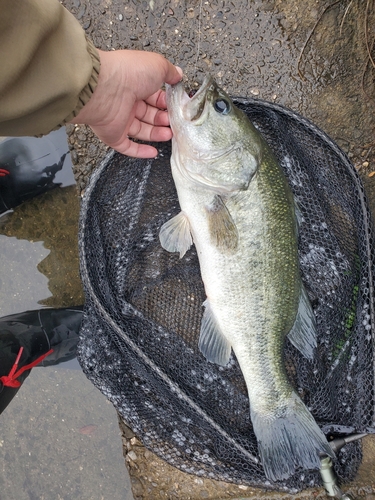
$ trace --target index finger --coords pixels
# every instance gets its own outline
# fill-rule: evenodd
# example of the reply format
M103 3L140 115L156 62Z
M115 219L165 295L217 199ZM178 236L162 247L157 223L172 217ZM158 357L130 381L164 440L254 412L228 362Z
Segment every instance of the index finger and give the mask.
M166 96L165 91L164 91L160 89L145 100L146 103L156 108L163 110L167 109L166 100Z

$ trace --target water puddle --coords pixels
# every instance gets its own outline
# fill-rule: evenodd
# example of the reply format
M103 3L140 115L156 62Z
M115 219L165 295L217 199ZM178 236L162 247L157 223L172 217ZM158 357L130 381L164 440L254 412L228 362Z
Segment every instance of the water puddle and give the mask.
M82 372L76 359L58 365L34 368L15 397L0 417L0 454L2 466L0 472L0 497L9 500L23 500L47 498L76 499L98 499L131 500L132 496L122 453L122 446L116 411L106 399L87 379ZM54 175L53 182L56 186L33 198L30 187L35 179L25 179L19 172L18 192L26 201L0 216L0 317L46 306L58 308L83 304L83 295L79 275L77 239L79 203L69 156L63 158L63 167ZM56 147L53 161L41 152L39 162L44 158L47 166L56 165L68 150L65 130L53 133L51 140ZM51 183L48 168L38 185L42 188ZM0 196L4 185L4 175L0 180ZM35 174L35 163L29 161L28 165ZM21 158L16 166L22 166Z

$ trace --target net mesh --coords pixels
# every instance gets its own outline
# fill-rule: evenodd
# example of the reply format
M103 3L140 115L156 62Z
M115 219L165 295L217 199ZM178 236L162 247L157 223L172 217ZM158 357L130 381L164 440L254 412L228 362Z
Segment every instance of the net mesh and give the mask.
M207 362L197 348L205 295L194 245L182 259L162 249L158 236L161 225L180 211L170 168L170 143L156 144L161 154L154 160L131 159L112 152L93 175L82 204L79 239L82 277L86 300L79 350L80 362L87 376L106 396L146 446L166 461L183 471L219 480L284 490L292 492L321 483L319 472L298 470L290 479L273 484L267 481L258 457L257 442L251 424L246 386L234 354L227 366L221 367ZM278 159L288 179L299 208L299 253L302 278L311 301L317 322L318 344L313 362L305 359L287 340L285 346L285 363L290 380L324 432L332 436L358 432L373 432L374 406L373 308L374 234L363 188L355 170L340 149L322 132L303 118L282 107L258 100L236 99L236 103L262 133ZM336 456L335 471L341 481L353 479L361 460L360 442L347 444Z

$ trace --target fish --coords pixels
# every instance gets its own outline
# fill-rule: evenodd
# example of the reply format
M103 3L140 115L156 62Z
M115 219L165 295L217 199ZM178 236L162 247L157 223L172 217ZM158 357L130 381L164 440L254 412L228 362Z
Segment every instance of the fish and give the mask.
M195 95L188 95L182 82L166 88L167 105L172 133L171 169L181 210L177 215L163 224L159 233L160 242L165 251L178 252L181 259L194 243L196 249L206 296L198 346L204 357L210 362L223 366L227 365L233 349L242 372L248 392L251 422L257 439L258 451L266 477L273 482L287 479L299 469L320 469L320 454L335 457L326 437L288 379L284 359L284 345L286 336L307 359L312 359L317 342L314 314L301 278L298 255L298 225L299 211L285 175L266 141L244 113L234 104L226 92L208 75Z

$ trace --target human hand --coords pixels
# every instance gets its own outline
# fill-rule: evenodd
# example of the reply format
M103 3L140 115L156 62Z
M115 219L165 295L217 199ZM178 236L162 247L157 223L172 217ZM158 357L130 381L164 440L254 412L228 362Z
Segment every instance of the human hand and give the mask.
M88 102L71 122L89 125L97 136L105 143L116 150L129 156L144 158L151 158L157 156L157 149L150 145L135 143L129 137L147 141L168 141L172 137L166 105L165 92L160 89L163 83L175 84L182 79L182 70L176 67L161 55L151 52L126 50L110 51L106 52L99 50L101 64L98 83L92 96Z

